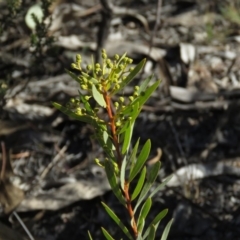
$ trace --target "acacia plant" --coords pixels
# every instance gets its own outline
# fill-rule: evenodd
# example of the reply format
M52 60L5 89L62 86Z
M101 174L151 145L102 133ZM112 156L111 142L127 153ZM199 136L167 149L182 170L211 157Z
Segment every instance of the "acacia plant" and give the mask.
M83 69L81 65L82 60L80 55L77 55L75 63L72 63L71 67L79 72L79 76L70 71L67 71L72 78L79 83L80 87L79 96L70 100L70 101L65 107L57 103L52 103L55 107L72 118L89 124L94 127L95 131L94 135L105 152L106 158L103 160L96 159L97 164L104 168L111 188L118 200L126 210L129 216L129 226L125 226L116 214L104 202L102 204L108 214L118 224L129 240L154 240L156 232L160 222L168 212L167 208L160 212L151 222L148 226L145 226L146 220L152 205L152 196L165 186L168 179L153 190L150 190L158 175L160 167L160 162L158 161L148 168L145 166L150 152L151 143L148 139L139 152L139 138L131 149L131 142L134 125L143 105L149 98L159 85L160 80L150 84L152 76L148 77L140 86L135 86L133 94L127 97L123 95L124 89L142 69L146 60L144 59L134 68L129 66L134 61L125 54L123 56L115 55L113 60L109 59L105 50L102 50L102 63L92 63ZM172 219L164 229L161 240L166 239L172 222ZM102 228L102 232L106 239L110 240L114 239L106 229ZM101 118L99 112L99 108L104 108L107 115ZM92 239L90 232L88 237Z

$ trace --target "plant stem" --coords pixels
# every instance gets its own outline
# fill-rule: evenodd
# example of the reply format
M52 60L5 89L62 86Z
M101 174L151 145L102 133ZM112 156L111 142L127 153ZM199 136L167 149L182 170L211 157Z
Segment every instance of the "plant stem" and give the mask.
M119 169L121 169L122 161L122 156L120 152L120 148L118 138L116 131L116 127L114 119L114 117L111 105L111 98L108 94L108 93L104 88L103 95L106 103L106 107L109 119L110 119L110 125L112 134L113 142L114 145L116 149L117 157L117 161ZM137 238L138 234L136 220L134 216L134 212L131 203L131 199L129 195L129 184L126 180L124 184L124 189L122 189L125 199L126 199L127 209L130 216L131 221L132 219L132 225L131 223L132 228L135 238Z
M112 110L111 105L111 99L108 94L107 91L104 90L103 95L106 103L106 107L109 119L110 119L110 125L112 134L113 142L114 145L116 149L117 155L117 161L119 169L121 168L122 162L122 157L120 152L120 148L116 131L116 127Z

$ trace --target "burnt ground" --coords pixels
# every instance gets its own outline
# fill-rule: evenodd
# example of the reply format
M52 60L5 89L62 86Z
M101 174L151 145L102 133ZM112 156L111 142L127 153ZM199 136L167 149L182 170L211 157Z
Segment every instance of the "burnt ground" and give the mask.
M238 0L188 1L173 0L163 1L162 5L156 1L114 1L112 15L103 11L99 2L94 0L88 1L54 1L45 20L51 23L47 30L42 29L30 38L31 31L26 25L24 18L33 1L24 1L18 10L11 15L4 1L0 1L1 6L0 65L1 102L0 109L0 135L2 154L6 150L7 159L12 161L12 170L8 164L1 187L0 201L2 207L1 222L24 235L23 231L12 212L21 201L16 210L34 237L45 240L88 239L87 234L88 229L92 234L94 239L103 239L100 226L107 228L116 239L125 238L101 207L101 200L113 208L127 223L128 218L106 184L104 172L94 165L94 157L102 158L103 154L97 142L91 138L92 130L88 125L71 120L52 107L51 101L65 103L72 97L77 95L78 86L65 72L69 67L77 53L81 54L85 62L89 62L92 55L97 58L99 50L104 47L110 56L127 52L136 64L144 57L148 59L143 73L135 80L134 84L140 84L143 79L154 72L154 79L162 79L161 85L144 107L135 127L134 140L141 136L141 145L149 138L152 142L151 159L155 156L159 147L162 165L157 185L164 177L177 172L178 181L156 194L153 199L153 208L149 220L164 208L169 208L169 213L160 225L157 238L160 239L163 228L173 216L174 221L168 240L225 239L240 239L239 201L240 197L240 150L239 146L240 136L240 73L239 69L240 15L240 4ZM12 200L8 207L4 207L6 191ZM7 240L0 229L0 240ZM130 94L133 88L126 88L126 94ZM180 177L180 169L184 176ZM11 187L13 183L18 189ZM14 175L10 174L13 169Z

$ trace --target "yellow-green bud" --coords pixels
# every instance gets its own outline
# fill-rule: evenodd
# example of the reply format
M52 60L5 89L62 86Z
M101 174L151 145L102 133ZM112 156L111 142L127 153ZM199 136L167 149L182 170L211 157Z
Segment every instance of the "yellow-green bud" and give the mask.
M91 97L92 96L86 96L88 95L84 96L84 99L88 101Z
M87 90L88 89L87 85L83 84L80 85L80 86L83 90Z
M105 168L104 167L104 164L102 162L101 163L99 159L95 158L95 163L101 167Z
M87 65L87 69L88 71L92 70L92 65Z
M112 67L113 69L113 63L108 63L107 62L106 67L111 69Z
M135 86L134 89L136 91L140 90L139 89L139 86Z
M76 114L81 115L82 115L82 109L81 108L77 108L75 111Z
M135 70L134 69L134 67L132 67L128 70L131 71Z
M120 127L121 126L121 122L119 121L115 123L117 127Z
M132 102L134 99L134 97L133 96L129 96L129 100Z
M125 97L119 97L119 101L122 103L123 103L125 99L123 98Z
M114 102L114 105L116 109L119 107L119 103L118 102Z
M75 99L73 98L71 98L70 101L70 103L75 103Z
M106 53L102 53L102 59L107 59L107 54Z
M120 85L118 84L116 84L114 88L117 90L121 89L120 88Z
M138 92L134 92L133 95L135 98L139 96Z
M82 55L78 54L76 56L76 62L81 62L81 56Z
M85 85L88 81L86 77L82 77L82 80Z
M133 59L129 58L127 60L127 64L131 64L133 61Z
M71 66L72 69L78 69L77 65L74 63L72 63Z
M99 63L96 63L95 66L96 70L97 69L101 67Z
M125 81L127 77L125 75L124 77L123 75L122 80Z
M120 66L119 64L119 69L122 70L124 69L124 65L122 63Z
M120 58L118 54L115 54L114 57L115 60L119 60L119 58Z

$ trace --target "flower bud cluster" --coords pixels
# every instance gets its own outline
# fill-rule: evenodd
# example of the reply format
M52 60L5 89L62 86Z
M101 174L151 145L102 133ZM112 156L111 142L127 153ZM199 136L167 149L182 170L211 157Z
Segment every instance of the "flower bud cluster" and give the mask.
M120 56L116 53L112 59L109 58L104 48L101 53L102 60L102 64L98 63L88 64L84 70L81 66L82 60L80 53L77 55L74 63L72 63L71 67L76 70L80 71L80 75L75 78L79 83L80 87L86 93L82 93L84 98L87 102L92 96L96 101L96 96L94 96L93 89L97 90L101 96L107 96L111 98L118 90L123 88L125 85L124 81L127 81L128 74L134 69L128 66L134 61L125 55ZM126 99L121 95L119 98L113 105L116 111L114 119L116 127L119 128L127 121L129 120L129 116L124 116L121 112L125 109L126 105L130 104L132 102L138 97L139 93L139 87L135 86L133 94ZM81 115L89 115L98 121L100 120L97 116L99 109L97 106L90 111L80 107L84 103L80 103L80 99L71 99L67 106L70 109L76 114ZM92 88L94 84L95 88Z

